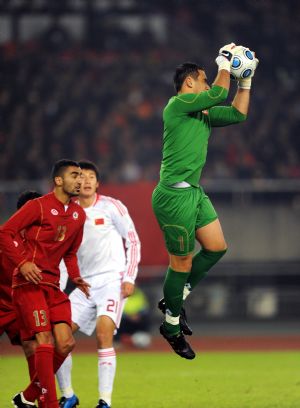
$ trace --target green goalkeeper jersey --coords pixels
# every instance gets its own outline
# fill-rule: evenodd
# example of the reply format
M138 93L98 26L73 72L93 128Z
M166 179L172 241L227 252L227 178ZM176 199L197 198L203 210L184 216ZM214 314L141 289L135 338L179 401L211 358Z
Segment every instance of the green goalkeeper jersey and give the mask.
M186 181L193 186L198 186L202 170L206 161L208 140L211 131L211 127L224 126L240 122L246 119L246 115L242 114L232 106L215 106L226 99L228 95L228 91L224 88L217 86L213 86L210 90L202 92L198 94L179 94L171 98L165 108L163 114L164 125L163 146L163 155L160 173L160 181L164 184L170 186L178 182Z

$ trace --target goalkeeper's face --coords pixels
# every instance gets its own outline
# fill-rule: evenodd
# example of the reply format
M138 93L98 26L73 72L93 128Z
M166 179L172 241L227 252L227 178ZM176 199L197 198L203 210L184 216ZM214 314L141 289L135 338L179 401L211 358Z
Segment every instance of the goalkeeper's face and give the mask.
M193 93L200 93L204 91L206 91L210 89L210 87L207 82L207 77L204 70L198 70L198 76L197 78L193 78Z

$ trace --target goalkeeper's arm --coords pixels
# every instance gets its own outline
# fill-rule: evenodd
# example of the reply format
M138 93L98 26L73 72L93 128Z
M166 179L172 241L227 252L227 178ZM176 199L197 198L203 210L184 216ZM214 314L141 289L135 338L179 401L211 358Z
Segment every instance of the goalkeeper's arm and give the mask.
M232 104L239 112L245 115L247 115L249 109L250 95L250 91L252 83L252 79L255 73L259 60L255 58L256 65L254 70L250 78L242 79L238 80L238 89L233 101ZM255 55L254 51L253 54Z
M245 89L238 87L238 89L232 103L232 106L242 114L245 115L247 115L249 109L250 95L250 89Z
M218 66L218 73L213 85L217 85L228 90L229 90L230 84L230 66L231 60L233 56L233 51L235 47L235 43L231 43L227 45L226 45L219 50L219 54L217 58L216 57L216 62Z
M246 89L250 90L251 89L252 81L253 76L254 78L255 71L258 65L259 61L256 57L255 58L255 62L256 64L254 69L250 77L243 79L238 80L238 87L242 89ZM255 56L255 52L252 51L252 52L254 55Z

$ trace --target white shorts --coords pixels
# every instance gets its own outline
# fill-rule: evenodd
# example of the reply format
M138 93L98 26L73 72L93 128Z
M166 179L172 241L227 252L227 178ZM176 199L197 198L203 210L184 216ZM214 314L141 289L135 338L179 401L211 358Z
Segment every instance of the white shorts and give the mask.
M115 324L117 328L119 327L122 315L126 300L121 295L121 281L117 280L98 288L90 288L90 296L88 299L78 287L70 294L69 298L71 303L72 321L79 326L79 330L89 336L94 332L96 325L96 319L100 316L104 315L110 317Z

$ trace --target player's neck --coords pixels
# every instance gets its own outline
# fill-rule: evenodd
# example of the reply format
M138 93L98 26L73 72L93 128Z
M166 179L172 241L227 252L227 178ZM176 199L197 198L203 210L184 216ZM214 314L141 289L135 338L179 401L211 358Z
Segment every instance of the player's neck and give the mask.
M178 95L187 94L196 93L198 92L195 92L194 88L185 86L183 85L181 89L178 93Z
M85 208L89 207L93 205L96 199L96 193L93 194L93 195L89 197L85 197L81 196L79 198L79 202L81 206L81 207Z
M64 205L68 205L71 199L71 197L63 191L59 189L54 188L54 194L57 199Z

